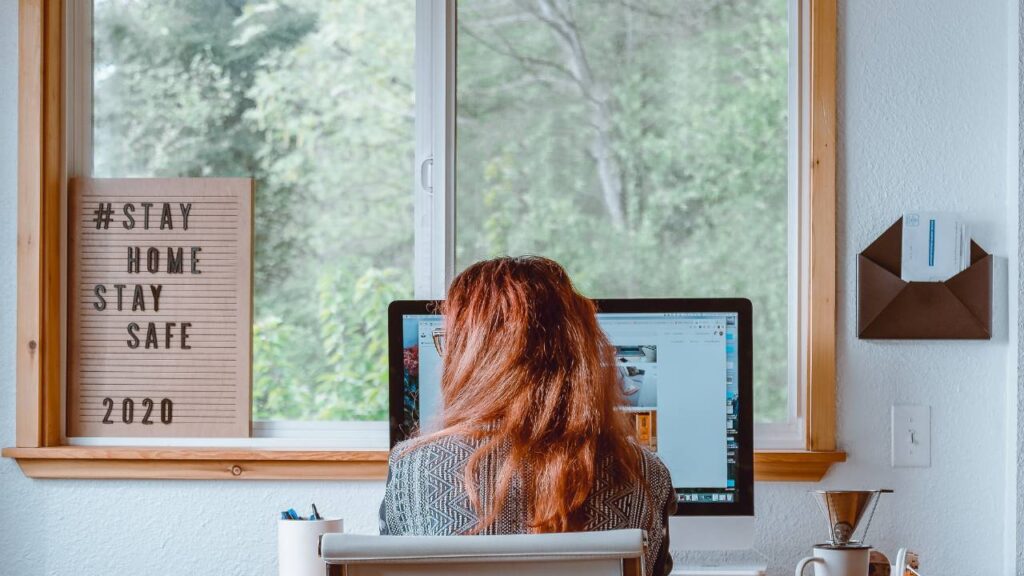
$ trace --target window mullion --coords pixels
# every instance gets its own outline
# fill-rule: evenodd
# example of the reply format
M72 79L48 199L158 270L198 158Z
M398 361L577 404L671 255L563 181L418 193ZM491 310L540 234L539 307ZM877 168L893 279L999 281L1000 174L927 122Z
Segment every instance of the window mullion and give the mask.
M432 65L432 46L434 33L431 19L432 2L416 2L415 49L415 156L413 176L414 214L414 296L420 299L429 298L431 291L431 247L432 213L431 194L432 180L429 174L433 161L432 120L432 108L433 92L431 79Z
M443 298L448 284L454 272L454 101L455 15L454 2L450 0L430 0L417 3L416 42L416 155L414 182L415 204L415 294L417 298Z

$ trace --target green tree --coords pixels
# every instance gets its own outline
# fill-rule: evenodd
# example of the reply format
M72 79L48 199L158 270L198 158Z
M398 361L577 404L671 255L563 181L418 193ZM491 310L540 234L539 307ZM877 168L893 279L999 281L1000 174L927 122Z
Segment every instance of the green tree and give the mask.
M457 207L459 266L499 254L535 253L550 256L564 264L587 295L611 297L745 296L753 300L755 312L755 406L758 419L773 420L785 417L787 389L787 101L787 9L785 0L756 0L677 2L671 0L646 2L539 0L515 2L472 2L459 4Z

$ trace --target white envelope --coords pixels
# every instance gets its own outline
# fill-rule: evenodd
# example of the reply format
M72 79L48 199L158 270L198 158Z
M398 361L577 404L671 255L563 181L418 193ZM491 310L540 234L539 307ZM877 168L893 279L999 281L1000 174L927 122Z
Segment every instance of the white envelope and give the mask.
M966 231L954 214L941 212L909 212L904 214L902 238L902 257L901 278L905 281L940 282L947 280L964 269L963 262L963 246Z

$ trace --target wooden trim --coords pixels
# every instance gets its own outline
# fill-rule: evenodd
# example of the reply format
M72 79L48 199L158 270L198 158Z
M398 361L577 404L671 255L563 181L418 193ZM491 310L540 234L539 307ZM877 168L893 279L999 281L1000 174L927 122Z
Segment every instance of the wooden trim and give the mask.
M828 451L815 452L807 451L760 451L755 453L754 465L756 481L810 482L816 482L822 479L833 464L847 461L845 452Z
M644 576L642 558L637 557L635 558L623 558L622 563L622 572L623 576Z
M363 480L382 480L386 478L388 453L384 451L325 451L192 448L76 447L65 446L42 448L7 448L2 451L2 456L16 459L26 475L35 478L148 479L312 480L358 479ZM845 452L760 451L755 454L755 479L759 481L816 481L821 479L832 464L846 461Z
M388 451L316 451L176 448L80 447L65 447L47 448L7 448L2 451L2 456L15 458L26 475L35 478L148 479L292 480L329 480L340 479L381 480L386 478Z
M809 266L807 344L806 446L808 450L828 452L836 449L835 427L836 403L836 190L836 0L810 0L810 76L809 80L810 188L808 196L810 203Z
M53 446L60 444L61 320L60 287L61 197L63 174L63 6L62 0L22 0L19 5L19 113L18 220L17 359L16 442L18 446Z
M191 459L198 460L273 460L278 461L387 462L389 452L385 450L325 451L315 450L220 448L187 448L169 447L165 448L60 446L49 448L4 448L0 453L3 457L36 459L51 458L97 461L98 460L142 460L146 461Z
M63 270L61 263L63 189L65 180L64 157L64 2L60 0L46 0L45 22L47 38L60 38L44 45L45 66L43 163L41 225L42 254L41 261L41 301L42 333L40 342L43 409L41 419L44 446L56 446L61 443L62 367L63 347L62 330L64 319L61 299Z
M43 72L41 47L43 43L42 7L40 2L24 1L19 4L19 18L18 193L17 273L16 430L16 445L28 447L42 445L40 418L42 403L39 386L40 378L38 339L40 320L40 304L39 300L40 274L39 225L40 203L38 191L41 187L42 83Z

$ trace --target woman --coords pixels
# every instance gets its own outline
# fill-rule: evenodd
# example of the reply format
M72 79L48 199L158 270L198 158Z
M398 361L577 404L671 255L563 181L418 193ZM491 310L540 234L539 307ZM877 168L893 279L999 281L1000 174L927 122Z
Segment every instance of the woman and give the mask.
M667 469L657 456L635 443L630 422L618 408L624 401L612 347L597 324L594 303L577 293L563 268L553 261L540 257L498 258L472 265L454 280L443 308L445 328L441 385L442 407L440 430L397 445L391 453L386 495L381 507L381 534L496 534L539 533L640 528L648 532L647 574L667 575L673 565L668 550L667 518L675 509L675 495Z

